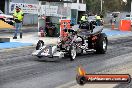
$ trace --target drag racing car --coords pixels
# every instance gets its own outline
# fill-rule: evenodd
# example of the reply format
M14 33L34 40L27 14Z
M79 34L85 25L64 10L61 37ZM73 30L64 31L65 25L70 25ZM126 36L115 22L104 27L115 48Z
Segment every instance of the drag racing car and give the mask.
M104 54L107 50L107 46L108 42L107 37L105 33L102 33L103 27L104 26L97 26L92 22L83 22L85 23L81 23L78 30L68 29L67 28L63 30L63 31L67 33L67 36L63 36L59 37L56 45L45 45L44 42L45 41L39 40L36 46L36 50L32 53L32 55L37 56L39 58L45 57L52 58L57 57L61 58L65 56L65 55L69 56L69 57L71 61L75 60L76 56L82 54L89 52L94 52L100 54Z

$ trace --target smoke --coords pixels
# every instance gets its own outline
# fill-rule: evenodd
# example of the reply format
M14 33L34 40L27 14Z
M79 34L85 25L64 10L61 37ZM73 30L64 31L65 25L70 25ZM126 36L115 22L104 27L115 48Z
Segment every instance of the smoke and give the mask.
M127 3L127 0L121 0L126 3Z

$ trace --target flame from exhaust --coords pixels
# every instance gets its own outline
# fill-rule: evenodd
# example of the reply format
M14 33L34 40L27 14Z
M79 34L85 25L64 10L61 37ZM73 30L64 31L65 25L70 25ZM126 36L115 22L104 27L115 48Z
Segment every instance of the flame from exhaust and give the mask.
M78 68L78 75L81 76L85 76L86 74L85 70L80 66Z

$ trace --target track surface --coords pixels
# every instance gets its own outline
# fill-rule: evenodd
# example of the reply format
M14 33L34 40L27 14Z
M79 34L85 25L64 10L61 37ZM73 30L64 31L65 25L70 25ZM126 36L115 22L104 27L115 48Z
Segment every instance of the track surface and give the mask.
M109 41L108 50L106 54L104 54L100 55L91 53L87 55L79 56L77 57L75 61L72 62L68 59L70 58L65 58L58 60L53 61L47 60L37 60L39 59L31 55L32 51L36 48L34 47L29 47L21 48L17 49L5 50L0 51L0 88L53 88L69 82L75 80L77 67L81 65L82 66L85 68L88 73L94 73L105 70L110 69L115 67L120 66L124 64L128 64L132 63L132 59L123 60L122 58L114 59L113 58L118 56L127 54L132 53L132 40L130 37L128 38L119 39L115 40L111 40ZM116 88L119 88L120 84L119 86L114 87ZM120 88L124 88L126 87L122 87ZM129 87L131 85L130 83Z

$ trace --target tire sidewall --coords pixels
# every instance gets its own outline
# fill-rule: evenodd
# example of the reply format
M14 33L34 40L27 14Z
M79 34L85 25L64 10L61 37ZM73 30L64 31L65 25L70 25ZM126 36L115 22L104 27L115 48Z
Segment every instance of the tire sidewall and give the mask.
M83 49L81 49L81 48L77 46L76 49L77 55L82 55L83 53ZM82 39L81 44L79 41L78 45L79 44L82 46L84 44L84 40L81 36L77 36L80 37Z
M73 43L70 47L69 54L71 62L72 61L74 61L77 55L76 47ZM76 54L74 58L72 55L72 50L75 49L75 54Z
M107 51L107 47L108 43L107 37L105 33L101 33L98 37L96 44L95 51L96 49L96 53L103 54ZM106 46L104 50L103 46L103 43L105 40Z
M39 50L43 45L44 47L44 42L41 40L39 40L36 47L36 50Z

